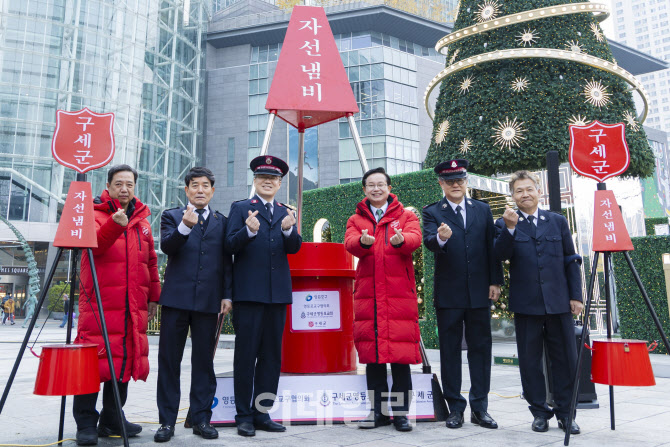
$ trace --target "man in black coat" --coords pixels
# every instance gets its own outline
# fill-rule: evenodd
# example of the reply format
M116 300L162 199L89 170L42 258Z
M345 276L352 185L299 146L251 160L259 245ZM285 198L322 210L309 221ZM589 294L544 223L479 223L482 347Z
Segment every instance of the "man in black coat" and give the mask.
M461 394L461 350L464 328L468 350L467 354L471 384L469 399L471 410L471 422L486 428L497 429L497 424L488 413L488 394L490 386L492 340L490 322L490 300L497 301L503 280L501 263L496 260L493 250L495 228L491 210L486 203L466 198L468 160L457 159L438 164L434 169L439 177L439 183L445 195L441 201L423 207L423 237L425 246L435 253L434 300L438 326L443 393L450 412L446 422L448 428L462 428L467 401Z
M161 249L168 257L160 300L161 308L161 325L158 360L157 399L160 427L153 438L157 442L167 442L173 437L180 399L180 366L187 337L190 327L192 341L190 407L194 433L206 439L218 438L218 431L210 425L211 407L216 390L216 380L213 363L218 313L226 314L232 309L232 257L224 251L224 245L227 223L225 216L211 209L208 205L214 193L215 177L209 169L195 166L185 177L185 191L189 202L187 206L165 210L161 218Z
M519 209L518 213L508 207L501 219L496 222L496 234L495 251L499 260L510 260L510 287L509 298L510 310L516 314L514 318L521 379L525 398L534 417L532 431L544 432L548 431L548 420L556 414L560 428L566 429L577 357L573 315L579 315L583 309L580 266L581 258L576 252L567 221L562 215L538 209L540 193L538 178L527 171L518 171L511 176L509 184L512 196ZM553 411L547 405L542 359L545 346L551 365L555 407ZM574 420L570 432L577 435L581 430Z
M254 174L254 186L257 193L253 198L232 203L230 211L225 250L234 255L233 276L233 324L236 336L234 358L234 385L237 431L242 436L254 436L256 429L274 432L282 432L286 430L284 426L271 420L268 413L274 403L280 374L282 337L287 311L286 305L292 303L292 287L290 270L287 255L297 253L301 247L302 239L298 231L294 212L273 199L281 185L281 179L288 171L288 165L279 158L271 156L259 156L251 161L250 167Z

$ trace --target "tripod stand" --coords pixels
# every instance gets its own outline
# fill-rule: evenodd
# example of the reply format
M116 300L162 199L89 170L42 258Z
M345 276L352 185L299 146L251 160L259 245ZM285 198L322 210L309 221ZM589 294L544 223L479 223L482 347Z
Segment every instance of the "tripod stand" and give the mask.
M594 292L594 287L597 276L597 267L599 256L603 254L604 266L606 309L607 340L612 338L612 315L610 287L613 280L610 267L612 251L596 251L592 266L584 317L583 331L580 340L576 369L574 375L572 397L564 441L565 446L569 445L572 423L574 416L579 385L579 381L585 345L583 341L588 337L591 302ZM662 327L659 319L637 271L628 252L620 250L623 254L629 268L633 276L651 316L668 352L670 352L670 344ZM614 395L613 385L609 385L611 430L615 430ZM600 192L606 190L605 183L599 182L597 187Z
M95 267L93 252L91 248L85 248L90 266L97 307L99 314L101 330L104 341L113 389L117 415L125 447L129 446L127 433L125 427L119 391L112 356L107 327L104 315L97 274ZM0 414L1 414L31 335L37 321L39 312L37 310L33 315L3 393L0 403ZM71 336L74 306L74 296L79 248L67 247L73 251L70 260L70 305L68 310L66 344L71 344ZM40 310L45 301L59 261L63 255L64 247L58 247L56 256L50 268L38 300L37 309ZM66 395L61 397L61 404L58 441L62 445L66 399ZM84 182L86 178L85 174L77 174L77 181Z

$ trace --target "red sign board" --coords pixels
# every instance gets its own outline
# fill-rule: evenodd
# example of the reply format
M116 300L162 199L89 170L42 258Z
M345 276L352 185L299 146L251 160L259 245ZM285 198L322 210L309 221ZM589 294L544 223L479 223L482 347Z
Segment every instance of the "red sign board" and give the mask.
M594 223L592 245L593 252L609 252L632 251L634 248L615 197L613 191L609 190L597 190L595 193L594 206L595 204L594 217Z
M292 13L265 107L269 111L276 111L278 117L299 129L308 128L358 112L358 108L345 70L323 7L295 6Z
M57 247L70 248L98 248L94 216L94 208L91 186L90 182L79 182L75 181L70 183L68 193L54 240L53 245Z
M597 120L586 126L569 126L570 138L569 160L572 167L578 174L603 182L608 178L622 174L628 168L630 160L629 150L626 142L624 122L610 125L602 123Z
M114 113L98 114L85 108L75 112L69 112L61 110L57 110L56 125L52 142L52 154L58 163L82 173L102 167L112 160L115 150L113 129Z

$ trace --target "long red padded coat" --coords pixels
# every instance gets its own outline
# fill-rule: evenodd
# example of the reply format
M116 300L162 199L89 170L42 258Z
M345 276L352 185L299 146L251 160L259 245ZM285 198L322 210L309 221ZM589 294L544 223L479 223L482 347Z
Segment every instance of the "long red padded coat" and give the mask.
M93 250L96 270L110 343L116 377L122 382L127 382L132 378L136 380L146 380L149 372L147 328L148 302L159 302L160 290L160 281L157 265L157 259L150 225L147 218L150 214L148 207L135 198L134 211L127 226L123 227L113 221L112 214L122 207L117 200L111 198L106 189L94 203L98 248ZM94 291L89 260L85 252L82 257L78 331L75 343L94 343L98 345L100 377L101 383L111 379Z
M345 249L359 259L356 274L354 293L354 339L360 363L384 363L417 364L421 362L417 299L412 254L420 246L422 237L418 218L413 212L405 210L395 195L390 194L388 208L378 224L373 216L366 198L357 205L356 213L348 219L345 237ZM376 238L371 248L364 248L359 241L364 228ZM389 241L395 234L394 229L402 229L405 243L395 248Z

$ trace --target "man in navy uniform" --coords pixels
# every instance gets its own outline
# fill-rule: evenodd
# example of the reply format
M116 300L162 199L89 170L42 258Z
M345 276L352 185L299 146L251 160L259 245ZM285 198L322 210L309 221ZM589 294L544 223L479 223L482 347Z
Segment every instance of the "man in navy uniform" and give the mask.
M185 177L185 190L188 201L188 206L164 210L161 219L161 249L168 257L164 284L160 298L161 310L161 327L158 358L157 399L160 427L153 438L157 442L167 442L173 436L180 400L180 366L189 329L192 339L190 409L193 426L193 433L207 439L218 438L218 431L210 425L211 407L216 389L216 380L213 363L213 355L215 347L218 313L226 314L232 309L232 258L224 249L227 222L225 216L209 207L214 191L215 176L208 168L194 166Z
M521 380L524 396L534 417L532 431L543 432L548 431L548 420L556 414L559 427L566 430L577 358L573 315L579 315L583 309L580 267L581 257L577 256L566 218L561 215L538 209L540 193L539 179L527 171L518 171L511 176L509 183L512 196L519 209L518 213L508 207L496 224L495 252L499 260L510 260L510 278L509 305L514 315ZM552 412L546 402L545 380L542 363L544 346L550 359L555 407ZM570 433L577 435L580 431L579 426L573 420Z
M292 303L292 286L287 254L297 253L301 247L302 239L298 231L294 212L273 199L281 185L282 178L288 171L288 165L279 158L271 156L259 156L251 161L250 167L254 174L254 185L256 193L253 198L232 203L230 210L226 243L226 250L234 255L233 276L233 324L236 335L234 357L234 385L237 431L241 436L254 436L256 429L274 432L282 432L286 430L284 426L271 420L267 412L273 405L277 390L280 372L282 336L286 317L286 305Z
M466 197L468 160L456 159L438 164L434 169L445 196L441 201L423 207L423 238L425 246L435 253L434 298L438 328L443 394L450 412L445 425L453 429L462 427L467 402L461 394L461 350L464 327L471 384L469 399L471 410L471 422L486 428L498 428L496 421L488 414L488 396L490 385L492 341L490 322L490 300L498 301L503 280L501 263L496 260L493 250L495 230L492 212L486 203Z

